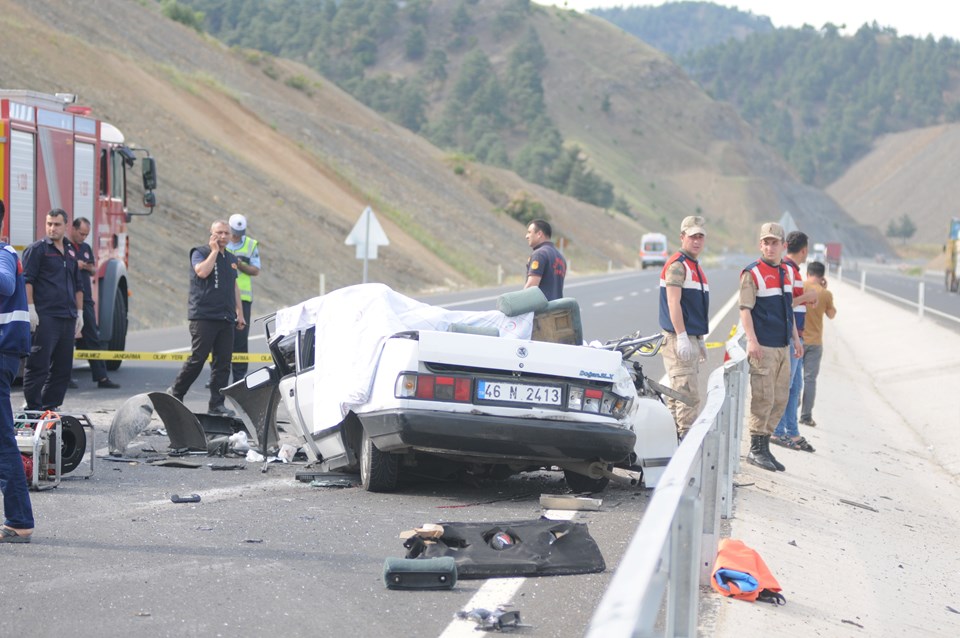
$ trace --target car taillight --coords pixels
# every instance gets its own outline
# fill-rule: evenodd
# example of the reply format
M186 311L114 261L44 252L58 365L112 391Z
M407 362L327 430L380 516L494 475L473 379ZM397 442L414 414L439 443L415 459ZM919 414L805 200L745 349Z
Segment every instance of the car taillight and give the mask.
M603 391L598 389L586 389L584 393L584 398L582 410L583 412L600 413L600 407L603 397Z
M586 388L575 386L569 386L567 405L568 410L592 413L612 416L619 419L624 416L632 400L595 388Z
M470 402L472 397L472 379L468 377L459 377L423 374L406 373L398 376L395 388L395 397L400 398L409 398L453 402Z

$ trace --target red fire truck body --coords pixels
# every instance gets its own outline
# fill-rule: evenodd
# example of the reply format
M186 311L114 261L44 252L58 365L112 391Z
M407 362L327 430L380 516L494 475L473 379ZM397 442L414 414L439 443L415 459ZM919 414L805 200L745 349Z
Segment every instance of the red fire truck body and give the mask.
M127 332L129 239L126 228L132 214L148 214L155 203L156 166L148 151L125 145L123 134L114 126L90 116L90 108L74 105L74 96L65 94L52 95L30 91L0 90L0 196L6 204L7 213L0 231L0 237L20 251L44 236L46 215L53 208L63 208L71 220L85 216L91 223L91 232L87 240L93 249L98 271L93 281L102 345L106 349L123 351ZM140 159L147 213L131 213L127 206L127 170L135 164L137 152L146 155ZM107 361L110 369L118 367L120 361Z

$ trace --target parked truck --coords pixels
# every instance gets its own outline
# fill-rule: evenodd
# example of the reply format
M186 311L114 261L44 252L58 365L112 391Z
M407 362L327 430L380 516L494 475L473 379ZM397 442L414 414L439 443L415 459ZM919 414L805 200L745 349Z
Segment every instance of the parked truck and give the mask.
M826 264L835 269L841 265L842 253L842 243L838 242L825 242L824 246L825 250L825 254Z
M130 243L126 228L133 215L149 215L155 205L156 165L148 150L127 144L123 135L115 126L93 117L91 107L76 105L76 96L69 94L47 94L33 91L0 89L0 196L6 204L7 213L0 230L0 237L20 251L44 236L46 215L53 208L63 208L71 219L86 217L92 224L88 241L93 249L98 270L93 282L102 346L110 350L124 350L126 340L129 286L127 272ZM143 212L133 212L128 208L127 175L139 158L143 189ZM107 361L110 370L118 368L121 361Z
M960 218L953 218L950 222L947 242L945 246L946 260L945 283L946 290L950 292L958 292L958 286L960 286L960 259L958 259L958 251L960 251Z

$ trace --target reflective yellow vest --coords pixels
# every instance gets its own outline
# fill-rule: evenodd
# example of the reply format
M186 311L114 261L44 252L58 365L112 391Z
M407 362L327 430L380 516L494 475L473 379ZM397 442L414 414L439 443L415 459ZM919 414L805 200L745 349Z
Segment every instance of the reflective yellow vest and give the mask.
M242 301L252 302L252 279L249 275L238 270L237 283ZM258 246L258 241L248 236L244 236L243 242L239 248L232 250L228 249L233 254L239 257L251 258Z

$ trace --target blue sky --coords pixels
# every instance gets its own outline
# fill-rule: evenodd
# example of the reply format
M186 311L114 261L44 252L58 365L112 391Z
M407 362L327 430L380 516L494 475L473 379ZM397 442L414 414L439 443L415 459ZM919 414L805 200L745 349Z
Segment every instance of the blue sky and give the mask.
M960 2L956 6L949 0L875 0L871 2L854 0L739 0L735 2L715 2L721 5L733 7L770 17L775 26L801 26L805 23L818 27L829 21L837 25L846 24L850 33L854 32L864 23L876 22L882 26L895 27L900 35L911 35L921 37L932 34L936 37L946 36L960 40ZM663 1L598 0L533 0L541 4L551 4L581 11L591 8L600 7L660 5Z

